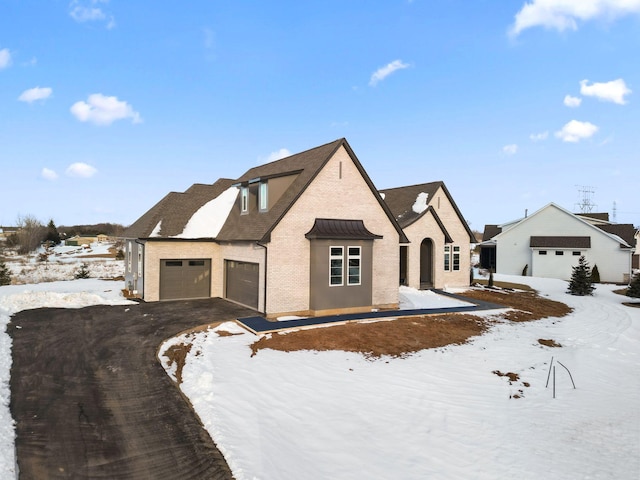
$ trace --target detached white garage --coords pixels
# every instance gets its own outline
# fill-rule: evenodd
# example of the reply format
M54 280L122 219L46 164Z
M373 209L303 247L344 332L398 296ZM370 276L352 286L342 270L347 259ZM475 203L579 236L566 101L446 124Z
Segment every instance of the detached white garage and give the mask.
M160 266L160 300L190 299L199 298L206 298L210 297L211 289L211 259L162 259Z

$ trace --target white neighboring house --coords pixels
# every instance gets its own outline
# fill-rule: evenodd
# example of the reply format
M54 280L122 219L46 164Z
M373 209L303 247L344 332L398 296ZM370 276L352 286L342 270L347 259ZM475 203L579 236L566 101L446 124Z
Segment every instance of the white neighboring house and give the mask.
M536 212L520 220L501 225L489 225L485 229L485 240L481 245L481 262L483 267L495 269L496 273L515 275L522 275L525 271L530 276L554 278L570 280L573 266L577 265L579 256L584 255L591 268L597 265L601 282L626 283L630 279L632 255L635 250L632 239L625 240L616 232L626 232L628 225L620 225L604 222L596 226L590 219L576 215L551 202ZM491 237L486 239L487 230L491 231Z

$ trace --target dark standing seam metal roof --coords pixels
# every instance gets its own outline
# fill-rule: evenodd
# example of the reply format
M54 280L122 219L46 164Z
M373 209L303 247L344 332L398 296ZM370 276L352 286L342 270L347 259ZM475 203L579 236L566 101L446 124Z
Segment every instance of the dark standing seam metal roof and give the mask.
M456 213L466 230L472 243L476 241L475 237L461 213L443 181L433 182L381 190L385 202L389 207L401 227L405 228L412 224L420 218L430 212L434 217L439 226L442 230L448 243L454 242L437 214L436 210L431 203L434 199L439 188L441 188L452 205ZM426 193L428 208L421 213L416 213L412 208L415 203L417 198L420 193Z
M582 249L587 248L591 248L591 238L587 236L530 236L530 247L537 248L578 248Z
M335 239L358 240L367 240L384 238L382 236L371 233L365 226L362 220L319 219L318 219L316 219L312 229L304 236L308 239Z

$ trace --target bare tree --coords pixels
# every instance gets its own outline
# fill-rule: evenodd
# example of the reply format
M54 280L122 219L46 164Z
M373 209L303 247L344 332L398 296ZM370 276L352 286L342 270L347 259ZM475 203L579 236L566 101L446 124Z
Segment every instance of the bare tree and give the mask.
M18 253L23 254L29 253L35 251L40 245L46 236L46 230L42 223L33 216L31 214L23 217L19 217L17 222L19 229L17 235L17 239Z

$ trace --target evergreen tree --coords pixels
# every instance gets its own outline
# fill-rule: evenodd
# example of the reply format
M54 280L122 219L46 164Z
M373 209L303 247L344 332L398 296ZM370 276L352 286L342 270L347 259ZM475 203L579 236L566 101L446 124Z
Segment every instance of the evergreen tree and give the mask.
M640 273L636 273L633 277L628 287L626 294L627 296L635 298L640 298Z
M58 245L61 243L61 239L58 231L56 226L55 225L53 220L51 219L47 226L47 234L45 240L47 241L51 241L54 245Z
M74 276L77 279L86 279L90 277L90 273L89 268L87 263L82 263L80 267L76 272Z
M600 283L600 276L598 268L596 263L593 268L591 272L591 279L593 283Z
M10 285L11 283L11 277L10 273L11 273L9 269L3 261L0 261L0 286L6 285Z
M595 288L592 281L591 272L587 261L584 256L580 256L578 262L577 266L572 267L573 271L571 277L568 289L568 293L579 296L592 295Z

